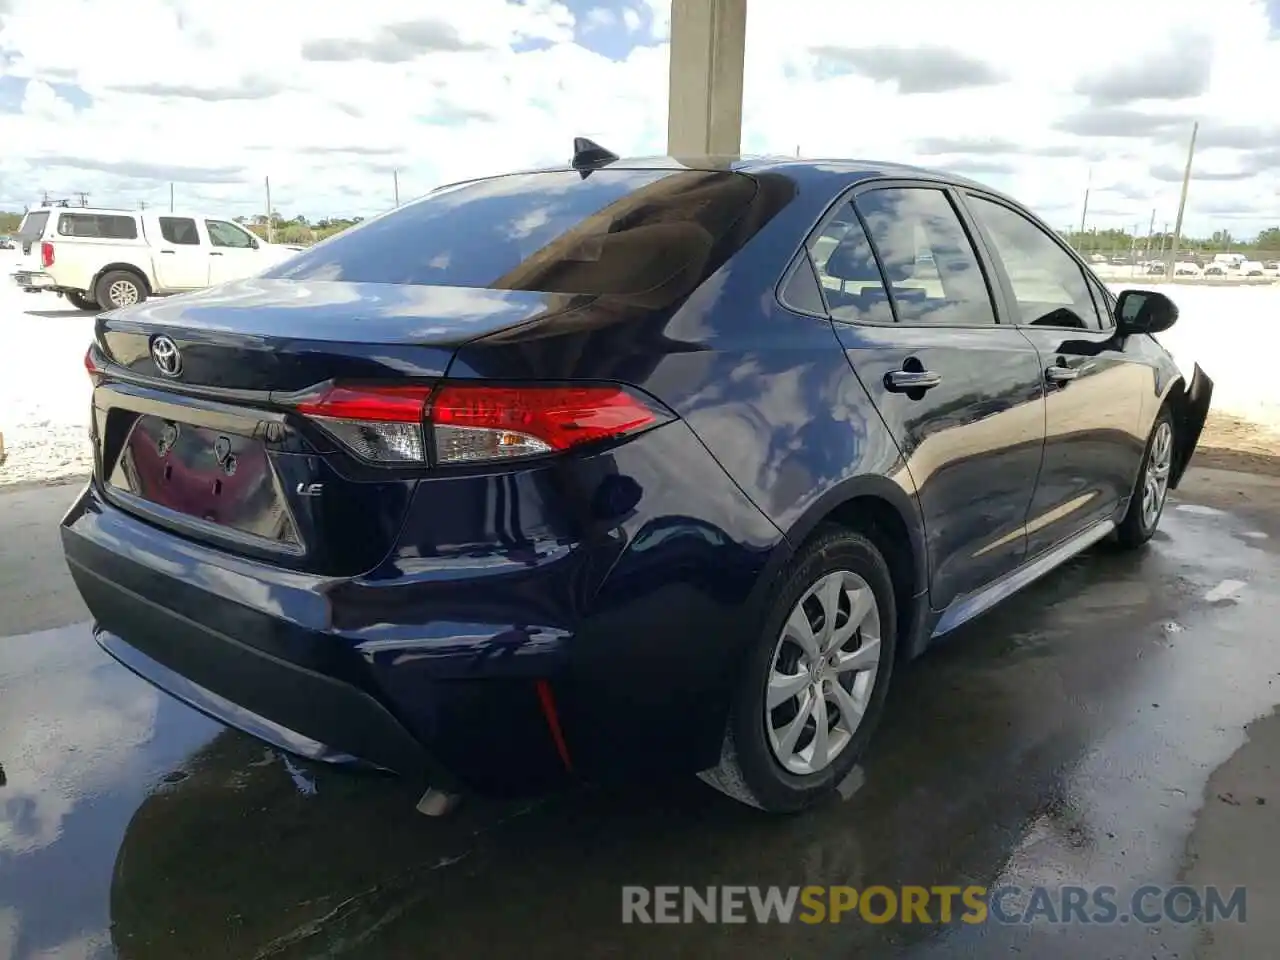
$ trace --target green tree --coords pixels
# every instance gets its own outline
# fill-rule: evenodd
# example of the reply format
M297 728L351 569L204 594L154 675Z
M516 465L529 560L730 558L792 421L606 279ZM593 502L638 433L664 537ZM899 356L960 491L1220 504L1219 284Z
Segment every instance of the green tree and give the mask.
M1261 230L1258 235L1254 245L1258 250L1269 251L1280 251L1280 226L1275 226Z

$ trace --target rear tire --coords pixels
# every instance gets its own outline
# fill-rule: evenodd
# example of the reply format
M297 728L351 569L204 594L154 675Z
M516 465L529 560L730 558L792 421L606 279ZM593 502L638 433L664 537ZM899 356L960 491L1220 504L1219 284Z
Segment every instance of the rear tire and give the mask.
M826 528L799 551L782 575L759 634L752 643L732 705L719 765L699 775L704 781L734 799L774 814L800 811L831 794L856 765L882 713L895 658L896 624L893 583L884 557L865 536L843 528ZM819 721L826 725L825 736L819 737Z
M108 272L101 277L95 287L95 299L102 308L109 310L144 302L147 298L146 285L138 275L130 271L118 270Z
M1168 486L1175 443L1172 414L1167 406L1162 408L1154 423L1127 511L1117 529L1116 541L1123 549L1136 549L1149 541L1157 528L1167 502Z
M66 296L69 302L77 309L83 311L95 311L98 307L97 302L85 294L77 292L68 292Z

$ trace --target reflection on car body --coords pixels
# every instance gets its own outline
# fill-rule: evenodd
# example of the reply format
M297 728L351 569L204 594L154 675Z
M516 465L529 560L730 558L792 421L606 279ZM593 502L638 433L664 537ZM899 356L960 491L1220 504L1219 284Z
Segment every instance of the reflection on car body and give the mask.
M440 791L538 789L564 780L697 772L728 795L771 811L795 810L826 796L861 756L882 710L896 664L1108 534L1131 548L1148 541L1196 445L1213 386L1198 368L1187 382L1154 336L1176 320L1176 307L1160 293L1129 291L1117 299L1051 230L1013 201L970 181L910 167L856 162L623 160L587 143L567 168L460 183L356 227L250 280L100 316L86 361L94 386L95 476L62 524L66 554L104 648L140 674L215 716L302 755L386 768L433 784L424 809L441 810ZM156 368L156 337L180 352L176 373ZM164 424L181 424L182 443L162 444Z

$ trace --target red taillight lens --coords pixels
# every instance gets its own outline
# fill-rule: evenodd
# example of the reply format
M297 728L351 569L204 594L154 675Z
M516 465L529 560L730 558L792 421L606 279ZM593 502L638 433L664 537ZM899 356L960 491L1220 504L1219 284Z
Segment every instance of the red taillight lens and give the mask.
M41 242L40 249L42 267L46 269L54 265L55 260L54 245L50 242Z
M296 404L296 410L314 419L325 431L366 460L391 464L426 463L426 429L432 432L436 461L444 464L479 463L561 452L586 443L618 438L647 428L668 419L670 415L625 388L611 385L514 387L462 384L450 384L434 388L423 386L398 387L334 385L316 397Z
M582 444L620 437L647 428L664 419L652 406L621 387L611 385L567 387L507 387L476 385L445 385L433 395L427 417L433 427L437 460L442 463L461 463L514 458L563 451Z
M428 386L386 387L332 386L317 398L299 403L296 409L312 418L327 432L366 460L394 464L425 463L424 408L432 389Z
M92 381L96 386L102 373L102 369L99 365L96 358L94 345L91 343L87 349L83 360L86 371Z

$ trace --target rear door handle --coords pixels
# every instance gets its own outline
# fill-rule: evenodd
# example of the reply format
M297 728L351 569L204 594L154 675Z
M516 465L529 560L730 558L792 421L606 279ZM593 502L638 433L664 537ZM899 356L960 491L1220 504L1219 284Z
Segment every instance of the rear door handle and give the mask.
M210 251L210 256L220 256L224 255L221 252L213 251L211 253Z
M167 254L171 255L175 253L175 250L169 250L163 249L159 251L162 254Z
M1071 381L1075 379L1079 376L1079 372L1074 368L1058 365L1047 367L1045 374L1046 380L1052 383L1059 384L1063 384Z
M885 388L890 391L899 393L914 390L929 390L941 384L942 378L939 374L925 370L917 371L897 370L886 373L884 379Z

